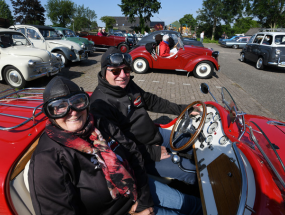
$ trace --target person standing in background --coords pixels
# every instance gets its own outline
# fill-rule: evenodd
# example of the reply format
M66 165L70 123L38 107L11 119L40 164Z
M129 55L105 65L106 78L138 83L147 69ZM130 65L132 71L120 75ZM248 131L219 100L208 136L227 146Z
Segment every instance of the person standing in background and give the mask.
M202 31L202 33L200 35L200 42L203 43L204 35L204 31Z

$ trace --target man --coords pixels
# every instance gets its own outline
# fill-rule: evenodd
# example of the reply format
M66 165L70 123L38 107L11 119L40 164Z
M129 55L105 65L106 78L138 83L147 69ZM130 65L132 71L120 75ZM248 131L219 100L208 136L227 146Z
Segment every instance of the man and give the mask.
M107 33L105 32L105 28L102 28L102 34L103 36L107 36Z
M226 39L225 36L226 38L226 33L224 31L221 37L222 39Z
M204 35L204 31L202 31L202 33L200 35L200 42L203 43Z
M143 155L145 162L145 166L148 173L155 175L174 178L192 184L196 183L196 174L184 172L175 164L171 161L171 157L168 153L170 150L169 142L170 136L170 131L165 129L158 128L149 116L147 111L179 115L186 107L185 105L177 105L148 92L146 92L134 83L130 75L132 60L130 55L126 53L124 54L120 53L118 49L111 47L103 55L101 61L101 71L98 75L98 85L93 93L91 97L91 105L90 110L94 115L98 115L107 119L117 126L117 128L106 128L112 138L123 144L130 140L134 141ZM187 169L195 170L195 166L194 161L190 161L182 158L182 166ZM184 145L189 139L189 137L183 139L179 144Z

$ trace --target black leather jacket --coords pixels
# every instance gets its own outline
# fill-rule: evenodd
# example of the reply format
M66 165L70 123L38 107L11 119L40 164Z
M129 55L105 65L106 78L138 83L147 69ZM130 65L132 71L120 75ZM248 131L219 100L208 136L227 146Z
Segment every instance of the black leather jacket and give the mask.
M155 161L159 161L161 156L161 148L155 145L161 145L162 141L162 137L157 127L149 116L147 111L152 111L152 112L178 115L188 106L184 105L179 105L172 103L153 94L145 91L138 86L131 80L125 89L118 86L112 86L104 79L102 78L101 71L98 75L98 84L91 97L91 104L90 109L91 113L104 117L117 126L122 131L125 136L124 139L128 138L134 141L138 146L142 153L145 160L149 158ZM111 136L115 139L122 139L118 135L118 130L109 130ZM121 140L120 143L124 144L125 140Z
M130 198L122 197L116 200L113 200L108 189L105 177L95 156L82 153L74 149L63 146L48 137L45 131L40 138L39 143L31 158L28 176L30 192L34 209L37 214L76 214L80 215L85 214L122 215L127 214L134 202ZM135 174L138 192L138 212L154 205L149 190L147 175L143 166L143 159L135 144L130 143L128 149L120 144L114 150L115 153L128 160ZM101 124L105 124L104 120L97 120L97 127L101 132L104 138L108 140L109 136L100 129Z

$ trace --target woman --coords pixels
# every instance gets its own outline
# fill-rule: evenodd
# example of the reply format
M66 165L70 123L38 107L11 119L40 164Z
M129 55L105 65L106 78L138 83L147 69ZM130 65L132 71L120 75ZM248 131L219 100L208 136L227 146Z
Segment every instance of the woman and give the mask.
M33 204L36 214L108 214L112 215L135 214L139 215L154 214L153 209L153 201L149 190L148 179L143 166L143 160L135 144L131 144L130 148L125 148L116 141L107 136L105 132L98 130L105 119L97 119L88 113L89 103L89 96L73 82L67 79L57 76L50 81L43 94L44 105L43 110L48 118L45 131L40 138L39 143L31 158L28 177L31 196ZM156 207L157 214L165 214L163 210L172 214L180 214L181 208L186 211L183 207L183 202L180 202L180 209L176 207L175 211L160 207ZM198 200L194 197L188 196L192 199L186 199L195 205L194 210L200 207ZM151 181L154 190L159 190L160 183ZM162 201L163 193L157 193L154 197L158 201ZM183 198L189 197L182 194Z

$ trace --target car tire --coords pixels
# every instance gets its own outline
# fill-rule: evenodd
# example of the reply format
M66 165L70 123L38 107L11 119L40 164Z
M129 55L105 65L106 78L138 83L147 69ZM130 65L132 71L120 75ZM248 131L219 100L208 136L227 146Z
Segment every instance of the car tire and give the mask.
M242 62L246 62L245 54L242 52L240 55L240 61Z
M55 52L61 55L61 59L65 66L69 65L70 62L62 51L57 51Z
M264 69L264 63L262 62L264 62L262 57L259 57L256 63L256 69L260 70Z
M231 46L235 49L236 49L240 46L236 45Z
M132 68L133 66L133 71L138 74L143 74L147 72L149 68L149 64L147 60L143 58L136 58L133 62Z
M26 81L23 76L21 72L16 68L13 66L9 66L4 69L4 74L3 72L4 79L8 85L9 84L12 88L17 88L21 89L25 87L26 83Z
M121 51L119 52L126 53L129 49L128 45L124 44L120 44L118 47L118 49Z
M212 77L213 76L214 68L212 63L208 61L205 61L198 63L195 68L193 72L194 77L202 79L207 79Z

